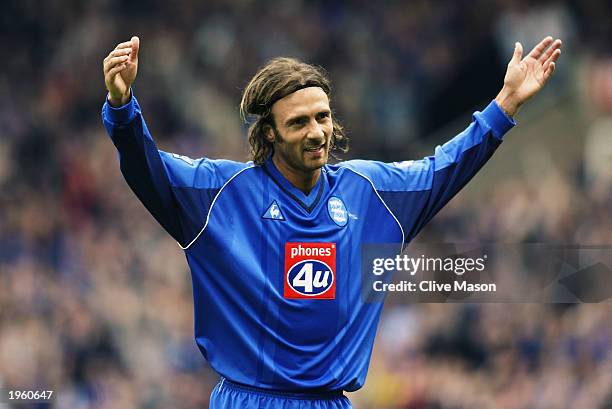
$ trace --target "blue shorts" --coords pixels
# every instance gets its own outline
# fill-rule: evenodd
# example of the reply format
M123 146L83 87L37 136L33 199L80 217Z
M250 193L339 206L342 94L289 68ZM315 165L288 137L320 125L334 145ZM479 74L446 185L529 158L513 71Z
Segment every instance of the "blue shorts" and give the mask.
M222 379L215 387L212 392L210 402L210 409L326 409L352 409L351 403L347 397L342 394L342 391L317 393L313 394L309 393L292 393L280 391L267 390L241 385L231 382L226 379Z

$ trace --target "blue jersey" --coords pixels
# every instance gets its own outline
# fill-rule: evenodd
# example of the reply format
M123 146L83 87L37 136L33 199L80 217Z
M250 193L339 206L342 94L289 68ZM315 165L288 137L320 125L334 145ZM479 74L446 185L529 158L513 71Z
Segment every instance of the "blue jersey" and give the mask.
M130 187L156 219L184 250L192 275L195 316L195 334L197 345L214 370L231 381L260 388L293 391L358 390L365 380L382 303L364 303L361 298L360 248L362 244L409 242L420 230L470 179L490 157L514 122L493 101L481 112L476 112L469 127L447 143L436 148L435 155L421 160L391 163L354 160L324 166L315 187L307 194L293 186L269 160L260 166L226 160L196 159L159 151L146 126L137 100L133 97L124 107L114 108L106 103L103 108L103 122L119 153L121 170Z

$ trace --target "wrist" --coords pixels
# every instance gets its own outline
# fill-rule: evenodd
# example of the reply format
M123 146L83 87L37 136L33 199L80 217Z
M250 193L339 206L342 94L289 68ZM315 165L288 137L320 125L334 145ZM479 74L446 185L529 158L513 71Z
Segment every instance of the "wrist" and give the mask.
M519 109L520 105L518 101L510 91L503 87L499 94L496 96L495 100L498 105L507 115L511 117L515 115Z
M131 95L131 88L128 88L127 92L126 94L114 95L109 92L108 99L109 104L113 107L119 107L124 105L128 103L130 99Z

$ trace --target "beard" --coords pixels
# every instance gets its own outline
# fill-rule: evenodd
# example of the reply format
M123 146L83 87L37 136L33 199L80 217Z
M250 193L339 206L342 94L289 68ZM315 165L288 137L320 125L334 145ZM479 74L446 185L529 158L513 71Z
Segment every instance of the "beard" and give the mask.
M308 172L319 169L327 163L331 142L331 138L324 137L310 140L304 145L300 144L290 144L285 140L277 129L273 126L274 138L274 152L279 155L283 162L297 170ZM314 158L309 158L310 154L306 150L321 147L322 145L322 151L319 155L313 153Z

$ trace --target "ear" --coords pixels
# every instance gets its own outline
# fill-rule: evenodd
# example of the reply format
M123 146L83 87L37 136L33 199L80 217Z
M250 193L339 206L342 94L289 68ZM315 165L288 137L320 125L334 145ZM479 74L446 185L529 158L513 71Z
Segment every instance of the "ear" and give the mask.
M263 130L267 140L271 143L274 143L275 139L274 131L271 125L267 124L263 126Z

